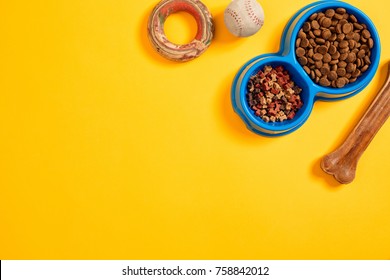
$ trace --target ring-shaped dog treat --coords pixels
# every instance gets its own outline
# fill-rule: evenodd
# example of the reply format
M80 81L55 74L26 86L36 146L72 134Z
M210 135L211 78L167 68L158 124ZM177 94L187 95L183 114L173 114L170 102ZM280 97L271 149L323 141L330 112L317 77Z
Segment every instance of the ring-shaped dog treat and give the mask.
M148 33L152 46L165 58L175 61L183 62L191 60L200 56L210 45L214 34L214 25L211 13L209 11L205 5L200 0L161 0L153 10L149 18L148 27ZM197 32L195 37L189 44L175 44L169 41L166 36L164 30L164 24L168 16L179 11L187 12L193 16L197 24Z

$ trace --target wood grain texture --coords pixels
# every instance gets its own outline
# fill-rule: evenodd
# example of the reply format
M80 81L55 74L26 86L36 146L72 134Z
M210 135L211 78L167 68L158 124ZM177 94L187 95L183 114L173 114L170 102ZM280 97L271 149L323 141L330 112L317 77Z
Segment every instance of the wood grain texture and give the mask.
M351 183L354 179L356 174L356 170L359 159L379 130L387 120L390 114L390 63L388 63L388 76L382 88L366 111L362 118L339 148L324 157L321 163L321 168L327 173L333 175L337 181L343 184Z

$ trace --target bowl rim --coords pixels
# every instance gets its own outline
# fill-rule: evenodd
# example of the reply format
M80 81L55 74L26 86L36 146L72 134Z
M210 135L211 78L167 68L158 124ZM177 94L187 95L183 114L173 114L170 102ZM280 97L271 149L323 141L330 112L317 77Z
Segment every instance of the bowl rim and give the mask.
M287 56L291 56L298 66L303 69L297 60L295 52L295 42L299 32L303 25L312 14L332 8L345 8L350 13L356 16L360 23L365 23L374 41L374 46L371 52L371 64L367 71L353 83L349 84L342 88L324 87L312 81L305 71L304 74L309 78L317 92L318 97L325 97L336 96L337 98L348 97L358 93L367 86L374 76L378 68L381 54L381 42L379 34L372 20L360 9L348 3L341 1L317 1L319 2L312 3L301 9L298 13L294 15L289 25L286 29L290 29L282 35L281 46L285 48L282 53Z
M258 134L265 136L280 136L291 133L303 125L309 117L313 109L315 101L320 100L333 101L345 99L357 94L361 91L370 83L376 72L379 66L381 53L381 44L379 34L373 22L366 14L356 7L342 1L333 0L331 1L319 1L311 3L303 7L291 17L284 29L280 43L280 48L278 52L258 55L245 63L238 72L233 81L231 98L234 111L239 115L246 125L249 130ZM366 23L368 29L374 38L375 58L371 53L372 62L369 68L361 80L340 89L336 89L329 87L323 87L315 83L307 74L297 60L295 54L295 40L299 31L303 24L313 13L331 8L338 8L340 7L344 8L359 19L359 21L363 18L363 23ZM247 77L255 73L250 69L257 69L266 64L260 62L270 58L274 59L272 63L282 60L283 63L290 60L294 61L293 65L288 62L300 75L303 80L309 85L310 93L309 104L304 104L306 111L297 118L289 121L274 123L270 124L265 122L259 117L255 116L254 112L249 107L246 100L246 87L249 80Z
M312 91L311 88L306 79L299 74L296 66L292 64L288 57L277 56L273 55L265 55L252 63L247 67L246 71L242 71L240 77L237 78L237 82L234 90L238 96L236 98L238 102L241 106L241 110L247 121L253 125L253 124L262 132L273 134L296 130L305 122L311 113L314 105L315 96ZM250 107L246 99L247 93L247 85L251 77L267 65L276 65L283 65L289 73L293 75L292 79L295 83L297 79L294 78L294 74L298 74L301 78L297 78L303 82L297 83L302 89L306 98L302 108L299 109L300 114L291 120L287 120L282 122L268 123L264 121L259 117L255 115L253 111ZM285 67L287 64L289 68L298 73L292 73Z

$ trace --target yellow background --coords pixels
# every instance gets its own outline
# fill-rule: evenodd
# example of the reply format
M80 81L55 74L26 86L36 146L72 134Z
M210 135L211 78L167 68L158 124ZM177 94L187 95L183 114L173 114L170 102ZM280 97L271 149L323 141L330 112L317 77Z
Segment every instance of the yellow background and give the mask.
M237 39L228 33L223 22L223 11L230 0L203 0L214 16L216 24L215 41L201 57L191 62L179 64L168 61L154 52L147 38L146 27L149 14L158 1L103 0L13 1L0 0L0 259L390 259L390 210L389 149L390 123L385 124L360 160L355 181L345 187L321 171L319 164L322 157L336 148L357 122L386 78L386 63L390 57L389 1L348 1L370 15L382 38L382 57L380 67L371 84L357 96L336 103L317 102L311 116L302 128L290 135L277 138L266 138L251 133L231 108L230 86L234 76L243 63L257 55L277 51L282 31L289 18L299 9L312 1L261 0L266 16L265 26L254 37ZM193 22L179 13L168 20L166 33L176 42L188 40Z

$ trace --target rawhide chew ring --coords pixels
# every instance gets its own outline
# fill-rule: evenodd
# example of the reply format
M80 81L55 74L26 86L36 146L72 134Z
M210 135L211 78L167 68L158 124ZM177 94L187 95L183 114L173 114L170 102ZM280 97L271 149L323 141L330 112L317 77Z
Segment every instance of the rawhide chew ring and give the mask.
M211 13L209 11L205 5L200 0L161 0L153 10L149 18L148 27L148 35L152 45L163 57L175 61L183 62L191 60L200 56L210 45L214 34L214 25ZM190 43L181 45L175 44L169 41L166 36L164 30L164 24L168 16L172 14L181 11L186 12L192 15L196 21L197 25L197 32L195 38Z

